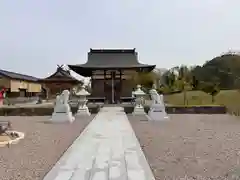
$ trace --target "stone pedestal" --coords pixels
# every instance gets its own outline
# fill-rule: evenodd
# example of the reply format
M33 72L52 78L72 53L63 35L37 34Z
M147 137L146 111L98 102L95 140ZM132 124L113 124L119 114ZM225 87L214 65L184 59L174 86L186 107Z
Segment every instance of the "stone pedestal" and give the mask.
M133 115L145 115L146 114L143 107L135 107L133 113Z
M160 121L164 120L168 120L169 118L165 110L165 106L162 104L152 104L150 109L148 113L148 116L149 120Z
M65 122L69 123L70 121L70 123L74 121L76 119L72 116L72 112L54 112L52 115L51 122L56 123L67 123Z
M87 106L85 105L86 106L80 107L78 108L77 115L91 116L89 115L91 115Z

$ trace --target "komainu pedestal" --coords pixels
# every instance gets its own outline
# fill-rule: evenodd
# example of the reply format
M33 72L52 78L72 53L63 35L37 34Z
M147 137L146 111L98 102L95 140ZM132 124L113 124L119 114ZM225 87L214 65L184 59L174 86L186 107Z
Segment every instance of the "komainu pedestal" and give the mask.
M61 95L59 95L56 97L56 101L53 114L52 115L51 122L58 123L73 122L75 119L72 114L71 109L68 103L69 97L70 92L68 90L64 90Z
M148 113L148 115L150 119L149 120L159 121L164 120L170 119L169 118L165 110L165 106L160 104L152 104L150 109Z

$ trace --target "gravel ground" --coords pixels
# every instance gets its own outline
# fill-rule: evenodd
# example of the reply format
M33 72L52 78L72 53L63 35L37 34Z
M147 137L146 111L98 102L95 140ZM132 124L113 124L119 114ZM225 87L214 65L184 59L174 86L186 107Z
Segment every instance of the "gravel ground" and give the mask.
M208 180L206 179L223 180L232 180L234 175L240 175L240 119L238 119L229 115L170 115L170 120L165 122L141 121L146 119L145 117L133 116L129 116L129 119L151 167L157 180L189 179Z
M10 120L12 124L14 130L20 131L25 133L25 139L21 140L17 145L13 145L9 148L5 147L0 149L0 180L42 180L45 175L57 161L65 151L73 142L80 134L80 133L93 118L93 116L88 117L79 119L78 117L72 124L55 124L43 123L51 117L42 116L28 117L16 117L0 117L0 121L3 120Z

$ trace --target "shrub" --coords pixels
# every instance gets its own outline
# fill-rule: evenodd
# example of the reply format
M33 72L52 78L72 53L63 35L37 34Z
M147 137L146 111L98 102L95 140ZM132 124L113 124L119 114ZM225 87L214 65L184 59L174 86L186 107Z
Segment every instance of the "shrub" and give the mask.
M215 83L211 83L206 82L202 83L201 88L202 91L212 96L212 102L213 104L215 100L214 98L220 91L220 90L216 84Z

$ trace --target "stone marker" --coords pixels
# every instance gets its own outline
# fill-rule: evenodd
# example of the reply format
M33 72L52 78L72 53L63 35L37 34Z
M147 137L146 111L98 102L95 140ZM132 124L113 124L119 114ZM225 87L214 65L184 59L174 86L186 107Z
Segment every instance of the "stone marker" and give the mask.
M68 90L64 90L60 96L59 94L56 98L56 101L53 114L52 115L51 121L54 122L59 123L66 122L70 122L70 123L74 121L75 119L72 114L71 109L68 103L69 97L70 92Z
M80 89L80 91L76 92L75 95L79 97L78 104L78 108L77 115L91 116L90 115L90 113L88 108L86 104L88 100L87 101L87 96L88 96L91 94L85 90L85 86L83 84Z
M135 107L134 108L133 115L143 115L147 114L145 113L143 105L144 97L146 95L141 89L141 85L137 85L137 87L136 91L133 92L133 96L134 94L136 98L135 102L136 101Z
M160 96L158 93L157 93L155 85L153 85L153 88L149 91L151 96L152 102L151 107L150 105L150 109L148 113L148 119L151 120L157 121L160 120L164 120L168 119L167 112L166 114L165 107L162 93Z

